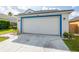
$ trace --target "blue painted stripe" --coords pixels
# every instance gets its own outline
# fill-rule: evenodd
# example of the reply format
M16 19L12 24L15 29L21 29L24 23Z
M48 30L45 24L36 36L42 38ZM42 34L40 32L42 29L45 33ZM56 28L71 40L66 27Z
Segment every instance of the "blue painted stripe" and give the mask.
M58 15L47 15L35 16L26 16L19 18L21 19L20 26L20 31L22 34L22 19L25 18L32 18L41 17L45 17L56 16L60 16L60 36L62 36L62 15L60 14L56 14Z

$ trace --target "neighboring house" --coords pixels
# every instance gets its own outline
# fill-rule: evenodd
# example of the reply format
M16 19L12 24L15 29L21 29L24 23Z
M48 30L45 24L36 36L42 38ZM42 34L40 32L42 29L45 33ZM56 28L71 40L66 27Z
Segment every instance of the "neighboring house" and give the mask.
M11 22L17 22L17 17L15 16L10 16L0 13L0 20L7 20Z
M11 27L15 29L17 28L17 17L15 16L9 16L8 19L10 22Z
M64 32L69 32L69 25L68 21L69 23L69 18L68 17L70 13L72 13L73 10L45 10L35 11L30 9L26 11L25 12L18 15L17 15L19 19L18 20L18 27L19 33L27 33L42 34L54 35L58 35L62 36Z
M15 16L8 16L7 20L11 22L17 23L17 17Z
M5 20L9 17L7 15L0 13L0 20Z
M79 16L78 16L74 18L69 21L69 31L73 33L79 34Z
M10 21L10 24L12 28L16 28L17 26L17 17L15 16L10 16L0 13L0 20L5 20Z

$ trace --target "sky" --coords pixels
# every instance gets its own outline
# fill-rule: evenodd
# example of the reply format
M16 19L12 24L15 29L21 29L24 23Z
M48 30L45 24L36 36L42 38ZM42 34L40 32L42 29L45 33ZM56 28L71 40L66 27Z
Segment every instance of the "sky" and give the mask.
M78 16L79 16L79 6L0 6L0 13L7 14L9 13L7 12L11 12L15 15L20 14L18 13L22 13L28 9L39 10L57 10L55 9L60 10L65 10L74 9L74 10L69 16L70 19L75 17Z

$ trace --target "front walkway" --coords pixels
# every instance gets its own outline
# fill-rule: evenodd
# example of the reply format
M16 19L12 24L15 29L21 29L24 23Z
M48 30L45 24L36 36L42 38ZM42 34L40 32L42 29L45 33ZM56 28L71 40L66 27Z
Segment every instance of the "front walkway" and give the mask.
M60 37L56 36L52 36L42 35L37 35L27 34L23 34L19 36L19 39L18 36L9 34L6 34L1 36L7 36L11 37L7 40L2 42L0 42L0 52L59 52L63 51L63 52L67 50L68 50L67 46L64 44Z

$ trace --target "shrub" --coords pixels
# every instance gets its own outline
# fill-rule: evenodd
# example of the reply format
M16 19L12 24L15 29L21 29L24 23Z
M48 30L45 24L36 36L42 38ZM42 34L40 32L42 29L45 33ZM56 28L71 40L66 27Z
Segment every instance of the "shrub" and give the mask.
M0 29L9 29L10 23L9 21L4 20L0 20Z
M74 34L73 33L69 33L68 39L69 38L70 39L74 38Z
M63 34L64 38L66 38L70 39L74 38L74 34L72 33L64 32Z
M63 33L64 38L68 38L68 35L70 35L66 32Z

